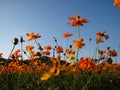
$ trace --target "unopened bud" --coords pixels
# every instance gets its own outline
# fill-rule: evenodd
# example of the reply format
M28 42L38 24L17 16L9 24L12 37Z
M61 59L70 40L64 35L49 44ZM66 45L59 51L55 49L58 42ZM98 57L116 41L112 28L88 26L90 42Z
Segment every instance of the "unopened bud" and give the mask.
M23 42L25 42L25 39L24 41L22 36L20 36L20 40L21 44Z
M16 38L14 38L12 42L13 42L14 45L17 45L18 43L18 39Z

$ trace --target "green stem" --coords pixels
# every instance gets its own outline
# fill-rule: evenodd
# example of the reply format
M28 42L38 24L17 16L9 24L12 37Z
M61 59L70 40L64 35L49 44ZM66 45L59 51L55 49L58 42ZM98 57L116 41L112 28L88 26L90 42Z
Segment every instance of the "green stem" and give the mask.
M92 58L94 58L94 56L95 56L97 52L96 51L98 50L99 44L98 44L93 54Z
M35 42L37 45L39 50L40 50L41 53L41 50L39 48L41 48L41 46L37 41L35 38Z
M23 45L21 41L21 60L23 60L23 53L22 55L23 49Z
M67 38L66 49L68 49L68 36Z
M80 26L78 24L78 40L80 37Z
M78 41L80 37L80 26L78 24ZM76 55L77 59L76 60L78 64L78 60L79 48L77 50L77 57Z
M15 45L14 45L9 55L8 59L9 59L15 47Z
M37 45L39 47L37 42L35 38L35 42Z
M79 53L79 49L77 49L77 53L76 58L77 56L76 61L78 64L78 59Z

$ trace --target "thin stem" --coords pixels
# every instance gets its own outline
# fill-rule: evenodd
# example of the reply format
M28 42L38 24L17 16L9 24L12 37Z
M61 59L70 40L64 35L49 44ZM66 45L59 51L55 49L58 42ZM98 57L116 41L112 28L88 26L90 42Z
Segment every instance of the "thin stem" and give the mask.
M80 26L78 24L78 40L80 37Z
M99 44L98 44L93 54L92 58L94 58L95 55L97 50L98 50Z
M35 38L35 42L37 45L39 47L37 42Z
M78 64L78 59L79 53L79 49L77 49L76 61Z
M9 59L15 47L15 45L14 45L9 55L8 59Z
M87 85L91 82L91 80L93 77L95 73L93 72L89 79L88 79L86 83L83 87L82 90L86 90L87 89Z
M55 48L53 48L53 57L55 57Z
M68 49L68 36L67 38L66 49Z
M21 41L21 60L23 60L23 53L22 55L23 49L23 45Z
M39 44L35 38L35 43L37 44L38 48L40 51L41 53L41 47L40 42Z
M80 26L78 24L78 40L80 37ZM76 60L78 64L78 60L79 48L77 50L77 57L76 55L77 59Z

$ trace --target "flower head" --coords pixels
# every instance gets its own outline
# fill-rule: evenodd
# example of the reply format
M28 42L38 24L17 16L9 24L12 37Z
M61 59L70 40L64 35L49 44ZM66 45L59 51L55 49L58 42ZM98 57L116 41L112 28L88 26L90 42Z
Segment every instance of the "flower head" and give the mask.
M84 58L83 57L81 58L80 59L79 63L80 61L79 66L79 67L83 69L90 69L94 67L95 67L95 65L91 59L90 57Z
M78 49L79 48L81 48L86 45L83 43L84 39L82 38L80 38L77 40L72 41L74 42L74 47Z
M102 55L106 52L103 48L102 50L98 50L98 52L101 56Z
M14 59L18 60L21 56L20 53L20 49L17 49L13 54L12 52L11 58Z
M34 46L30 45L31 46L26 46L26 51L32 51L34 48Z
M63 34L62 37L65 38L70 37L74 34L67 32Z
M120 7L120 0L114 0L114 6L115 6L118 7L116 6Z
M103 42L104 40L103 39L107 40L109 37L109 36L104 33L106 32L96 32L97 37L96 42L97 44Z
M58 76L60 73L60 66L61 68L60 60L59 60L55 58L51 57L50 59L53 64L49 71L43 74L41 78L39 79L43 80L47 80L52 76Z
M45 45L45 50L49 51L50 50L52 49L51 45L47 45L46 47Z
M71 16L68 16L68 19L72 21L71 23L67 23L71 26L83 26L84 24L82 23L86 23L90 21L89 20L85 18L80 18L80 15L77 15L75 18Z
M28 40L27 41L35 40L36 39L42 37L38 34L40 33L34 34L34 32L30 33L25 34L28 36Z
M108 52L107 52L109 56L116 57L117 56L117 52L114 50L108 50Z
M56 52L59 53L63 53L63 49L62 46L58 46L57 48L56 46Z

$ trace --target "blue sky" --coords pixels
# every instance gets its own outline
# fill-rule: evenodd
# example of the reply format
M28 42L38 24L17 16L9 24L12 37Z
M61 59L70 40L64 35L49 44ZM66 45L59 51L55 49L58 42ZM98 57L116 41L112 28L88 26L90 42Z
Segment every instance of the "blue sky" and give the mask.
M54 45L53 37L56 37L58 41L59 45L65 47L66 40L62 38L62 34L66 32L70 32L74 34L70 39L69 43L71 44L75 38L76 40L77 38L77 27L71 27L66 24L71 21L68 20L68 16L75 16L79 14L82 18L88 18L90 22L81 27L81 37L84 38L86 45L81 51L85 54L83 55L88 55L88 50L92 51L91 52L91 56L96 46L95 43L95 37L96 37L95 33L98 31L104 31L105 29L106 33L110 36L110 39L101 44L100 47L105 49L106 47L111 46L111 49L115 49L120 52L118 48L120 46L120 42L119 38L120 34L120 24L119 26L120 20L120 9L119 7L115 7L113 6L114 0L0 0L0 52L4 53L3 57L8 57L8 52L9 54L12 48L12 44L11 42L14 37L19 37L21 34L25 40L27 39L26 34L27 33L33 32L37 33L39 32L42 37L37 41L40 42L43 47L50 44L50 45ZM93 38L92 39L92 43L91 45L88 41L89 37ZM35 43L31 42L30 43L26 42L25 45L35 45L33 44ZM16 48L20 48L20 44L19 46L18 44ZM119 57L116 59L120 59ZM116 61L119 62L119 60Z

